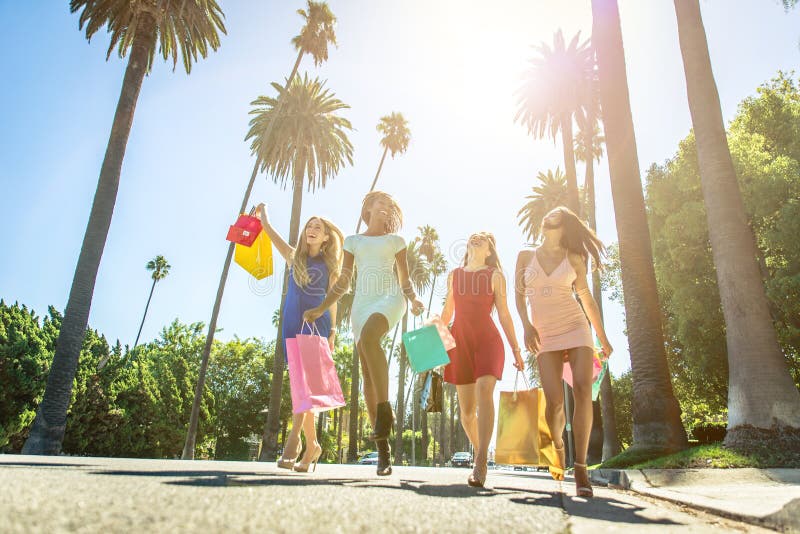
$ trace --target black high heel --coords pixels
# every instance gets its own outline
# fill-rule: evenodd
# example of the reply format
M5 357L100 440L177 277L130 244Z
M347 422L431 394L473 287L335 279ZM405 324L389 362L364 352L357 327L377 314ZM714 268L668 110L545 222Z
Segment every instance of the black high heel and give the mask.
M391 449L387 439L376 440L378 454L377 471L377 476L388 476L392 474L391 453Z
M394 415L390 404L387 400L386 402L378 403L376 416L375 427L369 439L375 441L382 440L388 440L391 433L394 421Z

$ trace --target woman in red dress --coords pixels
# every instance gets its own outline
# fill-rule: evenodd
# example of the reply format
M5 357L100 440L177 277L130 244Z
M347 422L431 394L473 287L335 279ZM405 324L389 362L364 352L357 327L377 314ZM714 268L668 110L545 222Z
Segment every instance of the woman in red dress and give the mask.
M504 362L504 348L502 340L491 316L493 309L497 310L498 318L514 354L516 368L521 371L524 365L506 300L506 279L502 272L496 250L495 238L490 232L479 232L470 237L462 266L452 271L448 278L448 292L442 314L442 321L448 325L455 312L455 320L452 326L452 333L457 346L449 352L451 362L445 367L444 380L456 385L458 395L462 425L475 451L474 469L468 480L470 486L483 487L487 472L488 448L494 426L494 408L493 395L496 382L501 379Z

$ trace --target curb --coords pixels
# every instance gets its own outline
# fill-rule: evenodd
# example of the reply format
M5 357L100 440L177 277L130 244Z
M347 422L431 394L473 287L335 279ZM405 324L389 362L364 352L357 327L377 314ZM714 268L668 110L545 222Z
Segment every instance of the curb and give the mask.
M645 473L641 470L597 469L589 471L590 480L600 486L605 486L611 489L631 491L643 495L730 519L783 532L800 533L800 504L797 500L789 502L778 512L763 516L757 516L743 513L739 513L708 504L702 504L691 499L691 495L670 490L669 487L654 487L649 481Z

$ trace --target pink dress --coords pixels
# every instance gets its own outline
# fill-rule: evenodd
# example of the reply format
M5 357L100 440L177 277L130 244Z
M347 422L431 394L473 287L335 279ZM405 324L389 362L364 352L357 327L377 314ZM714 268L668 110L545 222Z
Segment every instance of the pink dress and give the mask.
M573 285L577 275L566 255L560 264L548 275L541 266L534 249L533 256L523 274L525 293L528 299L533 324L539 335L541 344L537 355L544 352L563 351L574 348L594 346L590 325L578 301L573 294Z

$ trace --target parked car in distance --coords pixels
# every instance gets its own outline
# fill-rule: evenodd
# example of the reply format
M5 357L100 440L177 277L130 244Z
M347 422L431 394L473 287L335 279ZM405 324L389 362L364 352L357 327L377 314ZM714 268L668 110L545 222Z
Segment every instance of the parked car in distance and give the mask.
M455 452L451 458L450 463L452 467L466 467L468 468L472 466L472 455L468 452Z
M364 455L359 459L357 463L361 465L377 465L378 457L378 453L376 450L375 452L371 452Z

